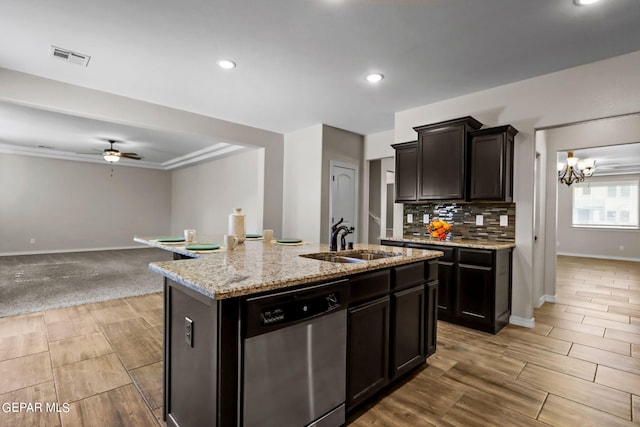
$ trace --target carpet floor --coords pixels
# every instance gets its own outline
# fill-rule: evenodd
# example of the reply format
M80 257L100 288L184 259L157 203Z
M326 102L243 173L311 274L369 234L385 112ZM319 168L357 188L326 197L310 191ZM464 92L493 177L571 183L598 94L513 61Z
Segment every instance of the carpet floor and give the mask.
M82 252L11 256L0 257L0 318L4 317L102 301L162 291L162 277L148 269L149 262L172 260L172 255L165 251L154 248Z

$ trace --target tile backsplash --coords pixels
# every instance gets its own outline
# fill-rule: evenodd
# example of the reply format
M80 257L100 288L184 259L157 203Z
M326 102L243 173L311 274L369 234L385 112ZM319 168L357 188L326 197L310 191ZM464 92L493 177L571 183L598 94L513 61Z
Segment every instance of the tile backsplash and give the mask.
M438 219L445 220L453 226L446 240L466 239L470 240L515 241L515 203L475 203L471 204L441 203L418 204L404 204L403 229L403 237L408 238L419 236L428 236L426 225L422 222L425 214L429 215L429 220ZM500 226L501 215L508 215L508 226ZM483 225L476 225L476 215L483 215ZM409 214L413 215L413 223L408 223L407 218Z

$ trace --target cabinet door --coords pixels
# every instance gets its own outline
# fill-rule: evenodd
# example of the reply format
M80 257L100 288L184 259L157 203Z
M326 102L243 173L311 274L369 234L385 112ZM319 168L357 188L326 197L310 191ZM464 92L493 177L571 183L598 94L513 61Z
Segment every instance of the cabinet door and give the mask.
M470 165L471 169L470 184L470 192L469 196L470 200L505 200L506 179L505 142L505 133L479 136L471 138L470 148Z
M392 338L391 342L392 354L392 378L396 378L424 362L424 295L424 284L412 288L397 292L392 295Z
M472 131L469 135L469 173L468 192L469 200L487 200L511 202L513 197L513 152L514 138L518 131L510 125L502 126Z
M416 201L417 195L417 143L396 148L395 192L396 190L395 198L396 202L407 201Z
M460 318L474 323L483 324L491 324L494 286L493 285L493 269L489 267L464 264L458 264L458 280L456 292L457 301L456 308L456 316Z
M459 200L464 199L465 175L465 154L466 134L464 126L453 126L422 133L419 138L419 162L418 167L419 173L418 200Z
M368 303L348 309L348 336L347 407L352 408L388 384L389 380L388 372L389 352L389 330L390 302L389 295Z
M437 332L437 319L438 309L437 305L438 299L438 281L433 281L426 284L425 305L425 356L428 357L436 352Z

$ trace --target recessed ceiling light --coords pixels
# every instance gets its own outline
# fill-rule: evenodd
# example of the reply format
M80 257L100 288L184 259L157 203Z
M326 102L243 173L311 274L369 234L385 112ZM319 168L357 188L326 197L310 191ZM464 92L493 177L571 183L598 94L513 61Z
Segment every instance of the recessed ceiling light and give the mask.
M230 60L223 59L218 61L218 65L222 68L227 70L232 69L236 67L236 63Z
M574 0L574 2L575 4L580 6L585 5L589 5L597 2L600 0Z
M366 80L371 83L377 83L383 80L384 76L382 74L378 73L373 73L366 76Z

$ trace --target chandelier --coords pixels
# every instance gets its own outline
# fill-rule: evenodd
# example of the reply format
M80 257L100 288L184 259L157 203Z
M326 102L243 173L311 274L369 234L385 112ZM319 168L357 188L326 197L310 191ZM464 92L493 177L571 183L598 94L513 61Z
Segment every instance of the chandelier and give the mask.
M569 151L567 158L566 163L560 162L558 164L558 178L560 183L563 183L569 186L575 182L583 182L586 177L592 176L596 168L594 159L587 159L581 160L577 157L573 157L573 151Z

